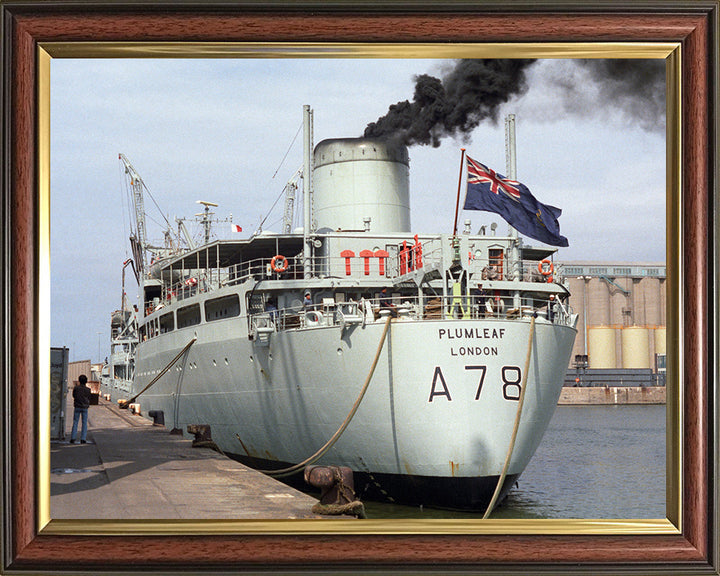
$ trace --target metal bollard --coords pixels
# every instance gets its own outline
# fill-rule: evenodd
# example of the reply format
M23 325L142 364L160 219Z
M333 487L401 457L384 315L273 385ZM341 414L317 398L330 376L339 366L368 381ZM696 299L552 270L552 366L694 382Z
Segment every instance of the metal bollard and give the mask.
M161 410L151 410L148 412L148 416L153 419L153 425L158 426L165 426L164 417L164 412Z
M202 424L189 424L186 429L189 434L193 434L195 437L192 443L193 447L206 445L206 443L212 443L212 434L210 425Z
M365 518L364 506L356 497L354 490L353 474L351 468L344 466L307 466L304 471L305 482L321 490L320 502L313 507L313 511L320 514L338 515L343 514L356 516L360 518Z

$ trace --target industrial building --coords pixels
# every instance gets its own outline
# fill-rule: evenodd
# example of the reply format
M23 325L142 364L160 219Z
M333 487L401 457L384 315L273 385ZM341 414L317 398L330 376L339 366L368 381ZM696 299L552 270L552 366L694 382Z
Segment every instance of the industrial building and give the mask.
M613 384L624 377L626 385L635 378L644 385L664 383L666 348L666 264L655 264L583 262L564 262L557 265L559 273L565 280L571 293L569 304L579 316L577 325L578 333L571 357L567 380L586 385L614 379Z

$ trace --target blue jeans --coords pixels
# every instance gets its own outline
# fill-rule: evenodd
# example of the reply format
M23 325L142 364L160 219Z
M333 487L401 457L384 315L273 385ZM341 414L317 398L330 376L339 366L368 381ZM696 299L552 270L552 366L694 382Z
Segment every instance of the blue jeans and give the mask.
M81 441L86 441L87 433L88 412L88 408L74 408L73 424L72 429L71 436L71 440L75 440L77 434L78 422L82 416Z

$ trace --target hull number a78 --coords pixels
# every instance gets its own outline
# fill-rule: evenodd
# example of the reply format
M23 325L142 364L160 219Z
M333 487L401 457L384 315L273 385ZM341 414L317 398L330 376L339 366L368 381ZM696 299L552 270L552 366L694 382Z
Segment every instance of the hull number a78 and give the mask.
M518 401L520 396L522 376L521 369L516 366L503 366L501 369L501 377L503 385L503 398L510 401ZM448 401L452 401L452 397L448 383L444 376L440 366L435 366L428 403L433 402L436 397L443 397ZM478 376L478 382L474 398L475 401L479 400L484 385L487 372L487 365L466 365L464 370L476 372Z

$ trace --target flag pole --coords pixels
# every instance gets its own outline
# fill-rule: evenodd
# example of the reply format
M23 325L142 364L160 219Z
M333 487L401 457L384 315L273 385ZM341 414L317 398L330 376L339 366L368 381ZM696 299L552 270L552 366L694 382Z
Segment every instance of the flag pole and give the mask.
M457 194L455 216L454 221L453 236L457 236L457 224L459 209L459 203L461 187L463 174L465 168L464 161L466 148L461 148L461 159L459 177Z

